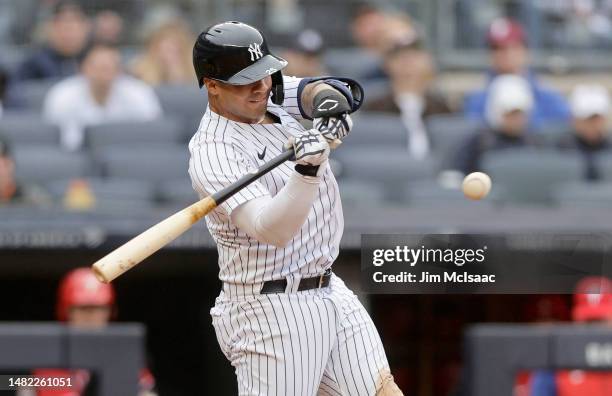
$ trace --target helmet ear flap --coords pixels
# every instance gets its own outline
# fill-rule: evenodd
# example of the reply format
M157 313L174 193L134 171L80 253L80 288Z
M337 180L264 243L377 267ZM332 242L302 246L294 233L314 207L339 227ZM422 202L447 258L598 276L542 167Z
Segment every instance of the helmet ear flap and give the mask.
M279 105L283 104L284 98L284 90L282 73L280 70L272 74L272 97L271 99L274 104Z

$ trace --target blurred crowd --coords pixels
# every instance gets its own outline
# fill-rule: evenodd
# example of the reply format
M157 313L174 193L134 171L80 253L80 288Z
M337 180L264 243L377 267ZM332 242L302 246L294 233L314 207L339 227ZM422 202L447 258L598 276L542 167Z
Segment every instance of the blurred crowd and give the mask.
M531 66L531 54L527 30L512 18L502 17L491 20L485 36L489 62L481 87L475 86L461 98L451 97L440 84L435 55L429 48L425 30L406 13L388 11L365 3L359 3L352 8L351 24L347 28L356 44L352 49L326 49L325 39L317 30L306 28L294 35L280 54L290 62L285 74L302 77L326 74L347 74L363 83L366 90L366 102L359 115L362 120L374 115L390 122L380 124L380 129L395 127L390 132L405 142L405 157L432 169L433 174L453 170L455 177L485 168L492 154L517 150L543 150L580 158L581 180L593 182L608 178L612 171L602 170L598 159L610 150L608 127L611 109L609 95L605 86L578 82L567 96L544 84ZM58 146L66 153L84 153L95 156L88 144L88 129L106 124L151 122L184 116L175 109L184 105L161 103L160 94L169 92L168 87L181 87L192 93L195 85L191 54L194 32L185 19L172 14L149 27L141 48L126 52L124 42L130 14L100 7L94 14L85 11L77 0L46 1L46 16L38 29L44 39L30 50L12 70L0 70L0 151L2 158L0 173L0 202L43 202L26 180L13 180L14 168L21 165L11 157L10 147L24 144L13 135L3 137L3 119L14 119L16 114L37 118L59 130ZM203 92L193 104L194 112L180 125L182 136L176 143L183 143L194 130L207 101ZM440 120L447 120L445 130L439 131ZM38 92L37 100L32 100L32 91ZM120 138L115 144L124 145Z

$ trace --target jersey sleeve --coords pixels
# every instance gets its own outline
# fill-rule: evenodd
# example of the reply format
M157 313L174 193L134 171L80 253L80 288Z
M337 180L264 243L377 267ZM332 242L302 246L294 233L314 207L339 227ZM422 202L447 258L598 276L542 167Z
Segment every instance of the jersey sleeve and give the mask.
M213 136L209 136L193 141L190 145L191 157L189 163L189 172L193 187L201 198L214 194L233 183L251 170L257 168L243 153L229 142L224 141ZM231 215L232 211L244 203L252 199L270 194L266 187L259 181L255 181L238 192L219 206L227 215Z
M301 105L300 99L301 93L305 84L299 84L306 79L289 76L283 76L284 98L282 106L292 117L298 120L302 120L305 119Z

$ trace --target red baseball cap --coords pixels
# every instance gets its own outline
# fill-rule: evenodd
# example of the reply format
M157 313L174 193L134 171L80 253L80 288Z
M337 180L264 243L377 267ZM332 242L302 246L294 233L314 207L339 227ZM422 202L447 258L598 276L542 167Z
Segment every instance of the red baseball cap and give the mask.
M488 29L487 38L488 45L493 48L498 47L503 47L512 44L520 43L525 45L525 34L523 28L518 22L505 18L496 18L491 24Z
M71 307L76 306L106 306L113 307L115 302L115 292L113 286L109 284L101 283L96 277L90 268L84 267L72 270L63 278L58 289L57 314L59 320L64 321L68 320L68 314Z
M582 322L593 320L612 320L612 281L605 277L586 277L578 283L574 297L574 307L572 312L574 321Z

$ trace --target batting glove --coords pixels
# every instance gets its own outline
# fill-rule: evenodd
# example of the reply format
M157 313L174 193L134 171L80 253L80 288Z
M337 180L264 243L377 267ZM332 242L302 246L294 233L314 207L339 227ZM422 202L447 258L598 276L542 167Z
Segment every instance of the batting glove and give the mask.
M323 164L327 161L330 151L330 147L325 138L315 129L310 129L295 137L290 138L286 145L287 148L293 148L294 152L296 167L296 171L305 175L314 176L318 175L319 166Z
M347 114L342 114L342 115L330 117L325 117L315 118L313 121L313 125L329 143L331 148L336 148L349 133L352 128L353 124L351 117Z

